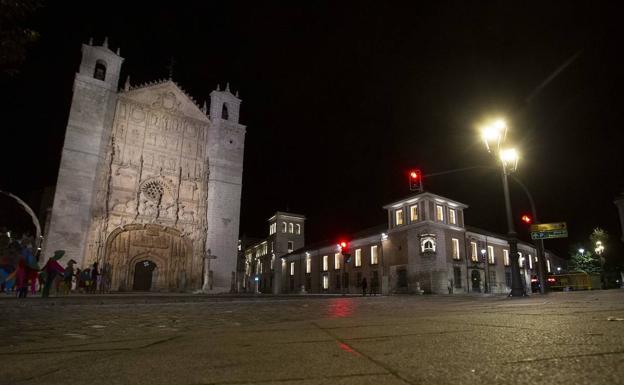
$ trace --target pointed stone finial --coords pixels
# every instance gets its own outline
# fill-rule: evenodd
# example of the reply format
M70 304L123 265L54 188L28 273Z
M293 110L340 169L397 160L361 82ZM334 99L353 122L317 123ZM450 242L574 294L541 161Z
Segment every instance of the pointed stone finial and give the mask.
M220 86L218 83L217 86L216 91L220 91Z
M237 89L235 96L238 98L239 97L239 93Z
M107 35L104 39L104 40L102 44L102 45L104 48L108 48L108 39Z
M204 114L208 113L207 112L207 104L205 100L204 99L203 105L201 109Z
M225 91L228 92L230 92L229 82L227 82L226 85Z
M120 47L118 47L116 51L116 55L120 56Z
M90 37L88 43L89 46L92 46L93 44L93 39L94 38Z
M124 88L125 91L129 91L131 86L130 83L130 75L127 75L125 83Z

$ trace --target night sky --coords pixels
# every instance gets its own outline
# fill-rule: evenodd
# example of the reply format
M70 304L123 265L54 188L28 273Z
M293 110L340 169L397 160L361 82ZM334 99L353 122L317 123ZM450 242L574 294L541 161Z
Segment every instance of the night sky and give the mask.
M41 34L17 76L0 75L3 142L1 187L34 201L38 189L55 184L71 98L72 81L80 60L80 45L92 37L98 45L108 35L110 47L125 58L122 80L129 74L133 84L168 77L167 64L175 58L173 79L200 102L209 98L210 91L227 82L242 95L241 123L247 125L240 234L259 237L268 235L267 219L275 210L288 210L307 215L307 242L330 239L385 222L386 216L381 206L409 194L406 171L415 166L425 174L470 166L495 164L479 140L475 126L486 117L505 116L510 123L510 138L523 154L517 175L533 191L541 221L567 221L570 233L568 240L548 241L546 246L565 255L570 244L585 242L593 227L601 226L611 234L610 250L619 252L621 232L613 200L624 188L622 81L620 10L617 3L588 2L584 7L576 2L372 2L365 1L299 2L232 1L123 3L50 1L27 23ZM471 171L424 179L426 190L469 204L465 223L504 234L506 230L500 175L489 171ZM530 209L522 191L512 184L512 198L516 218ZM577 53L576 59L542 88L538 86ZM527 238L525 229L518 224L521 237ZM6 215L1 222L11 224Z

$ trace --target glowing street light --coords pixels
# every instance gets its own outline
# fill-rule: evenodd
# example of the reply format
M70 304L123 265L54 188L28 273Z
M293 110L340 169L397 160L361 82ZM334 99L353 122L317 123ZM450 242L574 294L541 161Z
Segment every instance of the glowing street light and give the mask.
M517 236L514 226L508 183L508 175L516 171L519 157L517 151L513 148L501 148L505 139L508 126L504 119L497 119L481 127L481 138L484 142L488 152L496 154L499 158L502 168L502 179L505 202L508 231L508 237L511 267L511 291L510 296L521 296L525 295L525 289L521 279L520 270L518 261Z
M585 251L585 249L583 248L579 248L578 251L581 255L583 255Z
M504 139L506 135L507 125L504 119L497 119L481 127L481 137L485 144L488 151L491 152L492 147L497 150Z
M596 242L595 253L598 254L600 257L604 251L604 247L601 241L598 241Z

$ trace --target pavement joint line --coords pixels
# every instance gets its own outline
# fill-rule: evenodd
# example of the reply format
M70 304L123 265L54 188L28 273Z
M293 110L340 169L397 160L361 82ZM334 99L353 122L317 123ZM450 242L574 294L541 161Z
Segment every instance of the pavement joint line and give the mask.
M557 356L551 357L544 357L532 358L520 360L515 361L503 362L503 364L507 365L527 363L532 363L537 362L559 360L564 359L568 359L584 357L598 357L602 356L613 355L624 354L624 350L618 350L620 351L604 352L588 353L568 355Z
M412 385L416 385L415 383L405 378L396 370L364 353L358 349L354 347L349 344L344 340L330 331L322 328L321 326L314 322L310 322L315 326L325 333L332 337L338 342L347 346L353 351L364 357L371 362L387 371L390 374L399 380L405 383Z
M158 340L148 344L136 347L127 347L113 348L99 349L95 348L93 349L79 349L57 350L38 350L32 351L32 350L12 352L0 352L0 356L13 355L36 355L40 354L61 353L76 353L99 352L131 351L143 349L158 345L164 343L168 342L181 337L182 336L174 336L167 338Z
M342 374L322 376L304 377L283 378L273 379L251 380L252 381L246 380L218 381L214 382L204 383L197 383L192 385L225 385L248 384L255 384L279 382L307 381L311 380L330 379L352 378L374 376L389 376L393 374L385 372L374 372L372 373L364 373Z

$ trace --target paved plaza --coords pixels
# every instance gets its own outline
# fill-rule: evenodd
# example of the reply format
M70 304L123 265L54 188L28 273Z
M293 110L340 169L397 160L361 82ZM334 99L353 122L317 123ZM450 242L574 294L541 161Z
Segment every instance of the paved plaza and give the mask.
M520 299L464 296L312 297L217 297L182 295L146 295L75 296L45 300L32 298L21 301L11 298L0 298L2 354L0 384L269 384L559 384L624 384L624 290L603 291L559 293Z

